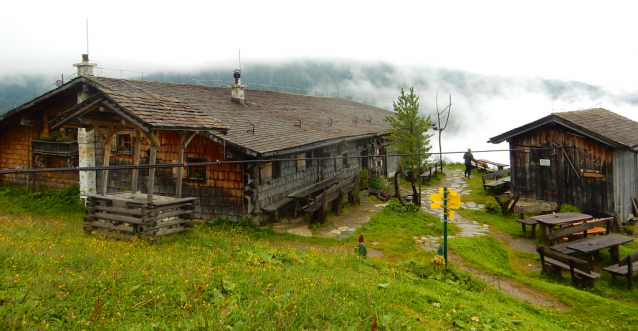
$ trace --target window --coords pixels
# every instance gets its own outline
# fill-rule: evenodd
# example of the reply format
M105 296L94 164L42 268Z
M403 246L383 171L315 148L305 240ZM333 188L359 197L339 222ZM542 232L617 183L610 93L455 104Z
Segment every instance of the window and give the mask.
M267 162L269 163L265 163L260 166L261 177L262 183L265 182L270 181L272 178L272 162Z
M117 134L116 136L115 145L116 143L115 149L118 153L127 154L131 154L132 152L132 143L131 134L126 133L128 134Z
M341 159L342 167L347 168L345 167L350 167L350 166L348 162L347 153L343 153L341 156Z
M313 160L306 160L306 167L311 168L313 164ZM310 159L310 158L314 157L312 156L313 152L311 151L305 153L305 157Z
M297 160L296 163L297 171L301 171L305 169L306 167L306 161L304 158L306 157L306 153L303 153L296 155Z
M273 179L277 179L281 177L281 171L280 162L267 162L269 163L262 164L260 167L261 177L262 183L267 182Z
M190 165L188 166L187 175L189 180L202 181L206 180L206 166L200 165ZM203 158L187 158L187 163L191 163L206 162L207 160Z

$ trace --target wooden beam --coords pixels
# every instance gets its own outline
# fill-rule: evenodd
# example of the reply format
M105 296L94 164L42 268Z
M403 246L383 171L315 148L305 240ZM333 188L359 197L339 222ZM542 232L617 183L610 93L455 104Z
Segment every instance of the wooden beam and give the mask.
M98 99L94 101L83 107L73 114L59 123L56 124L51 127L52 130L56 130L62 127L67 123L74 119L91 110L97 106L100 102L104 101L103 97Z
M133 161L134 165L139 165L140 156L141 150L141 144L142 132L138 129L135 134L134 151ZM132 169L132 183L131 190L134 194L138 193L138 179L139 173L138 169Z
M197 131L194 131L189 133L184 143L184 147L185 149L188 145L196 135L197 133Z
M100 133L101 138L103 138L104 154L103 166L109 166L110 164L111 147L111 143L113 136L112 132L114 127L110 127L107 133L107 137L105 137ZM102 195L107 195L108 178L109 170L102 170ZM100 132L98 128L96 131Z
M184 164L184 151L187 144L186 139L186 132L182 131L175 131L179 139L179 156L178 163ZM183 173L184 167L178 167L177 170L176 194L176 198L181 198L182 192ZM192 135L188 138L192 140Z
M152 202L153 200L154 183L155 179L155 173L156 169L154 168L150 168L149 170L148 187L147 197L147 201ZM157 149L156 145L152 144L151 147L151 151L149 160L149 164L151 165L155 165L156 163L156 155Z
M146 134L150 133L152 131L147 128L120 109L119 108L116 104L105 100L101 103L104 105L115 113L117 114L129 122L132 123Z
M103 133L99 128L97 125L93 124L92 126L98 134L103 143L106 139L105 135Z
M150 131L152 132L147 133L148 138L151 140L152 144L152 145L156 147L156 149L160 149L161 148L161 144L160 144L155 131Z

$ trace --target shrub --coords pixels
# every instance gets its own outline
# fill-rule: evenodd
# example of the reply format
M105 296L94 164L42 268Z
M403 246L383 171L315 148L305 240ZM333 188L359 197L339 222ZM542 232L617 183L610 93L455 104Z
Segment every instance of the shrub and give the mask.
M581 213L580 209L577 208L577 207L567 204L562 204L561 207L560 212L570 212Z
M370 186L370 174L368 170L369 169L364 168L360 173L360 182L361 190L368 190Z
M414 212L418 211L418 207L413 203L409 202L404 205L403 205L395 198L391 198L388 204L385 208L387 208L395 212L402 212L400 213L409 212Z
M485 210L487 213L494 214L498 214L501 212L501 208L499 204L495 201L492 201L490 200L485 203Z
M386 190L388 185L388 183L385 178L378 176L372 176L370 182L370 188L378 190Z

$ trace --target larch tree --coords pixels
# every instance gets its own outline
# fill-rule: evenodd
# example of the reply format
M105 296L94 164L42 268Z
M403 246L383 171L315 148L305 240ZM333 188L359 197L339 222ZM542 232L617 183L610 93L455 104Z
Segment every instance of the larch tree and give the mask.
M413 190L413 198L412 202L417 206L421 206L421 200L417 189L416 184L420 177L424 160L427 159L425 155L431 149L429 138L433 135L428 135L427 132L431 125L430 116L425 117L419 114L419 96L414 93L414 88L412 87L407 95L403 88L397 101L393 102L394 116L388 116L386 117L391 126L388 130L391 134L392 145L391 150L398 154L412 154L401 156L398 162L398 166L394 181L395 191L395 195L403 205L404 201L399 190L399 177L404 174L410 182Z

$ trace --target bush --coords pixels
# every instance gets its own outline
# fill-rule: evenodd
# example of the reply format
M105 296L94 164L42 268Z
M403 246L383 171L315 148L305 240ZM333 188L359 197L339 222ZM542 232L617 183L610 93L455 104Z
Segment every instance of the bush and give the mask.
M372 176L370 182L370 188L378 190L386 190L388 186L388 183L386 179L382 177L378 176Z
M361 190L368 190L370 187L370 174L368 169L364 168L360 173L360 182Z
M577 207L567 204L562 204L561 207L560 212L570 212L581 213L581 212Z
M403 205L395 198L391 198L388 204L385 208L387 208L395 212L402 212L400 213L409 212L414 212L418 211L418 207L413 203L409 202L404 205Z
M494 214L498 214L501 212L501 208L499 204L495 201L492 201L490 200L485 203L485 210L487 213Z

